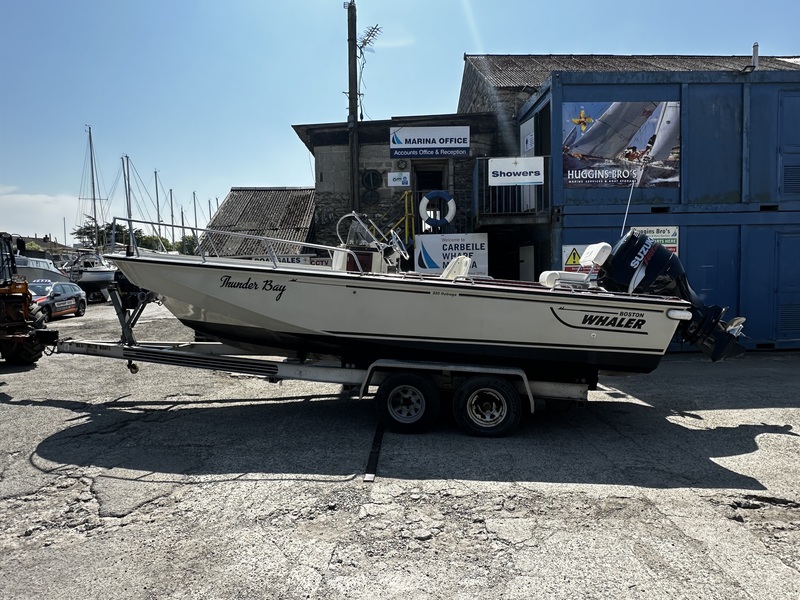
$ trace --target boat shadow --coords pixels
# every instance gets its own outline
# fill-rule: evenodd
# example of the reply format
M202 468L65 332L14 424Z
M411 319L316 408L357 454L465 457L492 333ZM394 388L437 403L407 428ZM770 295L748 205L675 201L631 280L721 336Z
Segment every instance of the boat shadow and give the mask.
M347 394L293 397L267 401L239 400L211 400L183 405L170 401L125 400L100 403L53 399L16 401L0 392L0 403L58 408L75 414L65 420L68 426L40 442L31 460L39 469L56 471L66 466L106 468L116 477L179 482L208 476L225 479L356 478L364 474L377 427L372 402L354 399ZM706 423L700 415L647 405L629 398L616 399L612 396L562 415L536 415L525 420L513 436L495 439L474 438L457 431L450 419L444 418L431 433L419 435L384 434L377 472L377 477L422 480L446 480L623 485L657 488L691 487L766 490L757 479L721 466L716 459L752 453L758 449L757 436L767 433L796 436L789 425L754 423L720 427Z
M578 407L568 414L535 416L525 420L514 437L498 439L457 438L460 434L445 427L438 431L439 437L447 440L445 444L435 436L416 436L397 443L390 453L381 455L380 474L398 478L451 479L537 483L619 485L653 488L685 488L767 490L766 486L755 478L722 466L725 458L749 454L759 450L757 437L766 434L800 437L789 424L752 423L723 426L707 424L701 416L673 411L625 401L603 401Z

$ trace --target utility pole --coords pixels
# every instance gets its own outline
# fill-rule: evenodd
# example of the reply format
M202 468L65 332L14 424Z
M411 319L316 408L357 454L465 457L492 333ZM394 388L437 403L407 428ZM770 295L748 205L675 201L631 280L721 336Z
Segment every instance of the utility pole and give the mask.
M347 5L348 17L348 65L349 81L348 90L349 108L347 125L349 133L350 167L350 185L351 205L352 211L360 212L359 191L359 150L358 127L358 83L357 60L357 43L356 30L357 24L355 0L350 0Z

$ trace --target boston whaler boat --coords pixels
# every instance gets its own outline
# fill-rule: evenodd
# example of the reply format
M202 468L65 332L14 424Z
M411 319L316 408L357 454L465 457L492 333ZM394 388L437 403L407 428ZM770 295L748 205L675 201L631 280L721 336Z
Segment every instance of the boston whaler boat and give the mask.
M362 398L378 385L374 400L379 419L390 429L402 432L422 432L435 424L445 397L451 397L455 423L468 434L497 437L514 431L525 410L562 409L587 400L601 373L645 373L655 369L675 336L696 345L714 361L743 353L738 341L744 319L722 320L724 308L703 305L689 285L678 257L647 236L632 230L612 248L607 242L588 247L580 262L601 268L596 282L585 273L546 271L537 282L509 281L469 275L470 258L458 256L439 277L399 270L400 258L409 258L403 242L393 230L386 236L368 218L352 213L339 220L339 229L350 223L337 248L212 230L195 230L198 256L138 252L136 248L106 257L119 267L110 295L123 331L117 342L58 340L57 351L127 360L128 370L138 372L138 361L252 374L274 381L289 379L337 383L360 389ZM196 333L196 342L137 342L132 329L147 305L156 300ZM328 254L329 263L299 262L301 250ZM123 219L130 226L146 222Z
M583 261L592 260L602 268L596 284L586 274L551 271L543 273L539 283L470 277L462 261L455 260L441 277L398 271L398 259L408 256L400 238L392 232L387 237L358 215L351 214L339 221L352 223L340 247L315 247L331 253L331 266L300 265L273 260L259 261L215 256L214 249L228 233L204 231L199 256L139 254L108 257L133 284L156 293L165 306L183 323L200 334L252 352L308 359L311 355L330 355L360 367L378 358L501 365L521 368L532 377L546 376L549 380L597 382L598 372L649 372L657 366L677 330L683 340L696 344L714 361L742 352L736 340L741 330L741 318L729 325L722 320L724 309L704 306L690 288L678 257L650 238L632 229L613 249L606 243L589 247ZM267 249L286 241L261 238Z

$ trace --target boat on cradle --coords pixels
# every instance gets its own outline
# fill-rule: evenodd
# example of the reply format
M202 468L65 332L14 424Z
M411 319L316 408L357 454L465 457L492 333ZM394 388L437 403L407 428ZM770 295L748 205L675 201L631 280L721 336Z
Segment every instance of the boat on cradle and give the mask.
M71 282L77 283L89 295L101 295L108 300L108 286L113 283L116 267L99 254L91 251L80 252L64 266Z
M737 341L744 319L723 322L724 308L704 305L692 291L678 257L644 234L632 230L612 248L608 243L594 244L585 251L583 261L601 267L596 282L585 273L550 271L542 273L539 282L511 281L469 276L469 258L457 257L439 277L398 270L399 259L408 255L397 233L382 234L372 222L354 213L340 219L339 228L349 221L350 229L337 248L207 230L199 233L199 256L132 253L106 257L118 266L122 282L140 298L155 295L181 322L202 335L242 349L243 353L288 356L306 360L321 356L334 356L350 366L363 367L378 359L392 359L519 367L532 378L595 384L600 373L649 372L656 368L675 335L696 345L714 361L744 352ZM330 265L309 265L281 262L275 247L285 248L290 244L329 253ZM263 248L268 260L223 257L214 249L241 245L224 241L235 235Z

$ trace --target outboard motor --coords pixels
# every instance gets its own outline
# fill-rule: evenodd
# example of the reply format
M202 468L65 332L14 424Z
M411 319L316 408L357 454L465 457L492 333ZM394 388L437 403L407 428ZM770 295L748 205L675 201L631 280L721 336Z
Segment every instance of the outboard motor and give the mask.
M744 349L738 342L745 318L737 317L728 322L722 320L727 309L715 305L706 307L690 286L683 267L677 256L647 235L632 229L614 246L610 254L600 267L597 284L608 290L620 292L679 297L691 303L692 320L682 321L677 330L683 340L695 345L714 362L743 354Z

